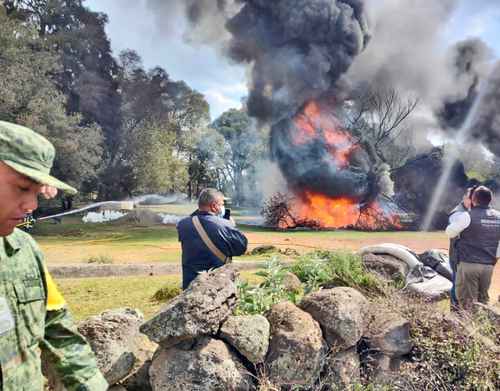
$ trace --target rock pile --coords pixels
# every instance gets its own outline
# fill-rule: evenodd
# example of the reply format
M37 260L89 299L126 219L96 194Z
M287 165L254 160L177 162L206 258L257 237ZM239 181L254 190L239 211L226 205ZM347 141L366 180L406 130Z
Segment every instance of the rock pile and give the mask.
M305 296L299 305L285 301L274 305L265 315L233 316L237 301L236 273L232 265L201 274L187 290L170 302L154 317L140 326L141 331L158 346L150 362L146 361L136 373L120 383L127 390L151 390L155 391L186 390L225 390L244 391L257 389L260 380L278 387L298 386L309 388L320 383L332 389L350 389L361 380L360 368L367 362L372 364L375 378L383 379L385 375L398 368L400 358L410 351L409 323L397 315L379 307L373 307L363 295L352 288L340 287L322 290ZM123 379L122 374L111 377L109 368L118 367L109 360L99 360L109 380ZM96 335L86 332L94 348L99 342L91 341ZM369 354L362 354L361 344L368 348ZM140 328L135 322L132 328L136 331Z

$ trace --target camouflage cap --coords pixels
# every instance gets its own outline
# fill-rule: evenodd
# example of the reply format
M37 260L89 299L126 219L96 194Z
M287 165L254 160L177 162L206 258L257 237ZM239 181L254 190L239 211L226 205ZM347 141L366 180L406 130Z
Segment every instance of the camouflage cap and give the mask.
M52 186L65 192L71 194L77 194L76 189L55 178L50 175L50 171L52 167L55 156L55 148L47 139L28 128L8 122L0 121L0 160L18 172L41 184Z

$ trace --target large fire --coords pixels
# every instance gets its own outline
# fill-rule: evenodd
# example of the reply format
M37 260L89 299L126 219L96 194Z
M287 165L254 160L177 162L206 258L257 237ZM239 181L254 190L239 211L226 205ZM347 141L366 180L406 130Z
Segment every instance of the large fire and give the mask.
M342 129L338 120L331 114L327 114L322 112L320 104L314 101L310 101L305 107L302 113L298 114L294 120L296 126L292 137L295 145L301 145L312 141L316 138L321 137L327 146L330 154L337 163L340 168L348 166L348 159L350 155L357 147L356 142L350 134Z
M362 205L357 201L347 197L333 198L320 193L311 191L307 189L299 189L290 207L294 221L282 221L281 228L288 228L294 226L298 222L319 228L356 228L370 230L390 228L399 228L399 219L386 211L375 201ZM328 150L329 154L339 169L343 169L349 165L349 159L351 155L359 146L353 136L342 128L336 117L328 110L323 110L321 104L313 101L308 103L302 112L297 115L294 120L295 127L292 131L292 139L295 146L313 142L316 138L321 138L322 143Z

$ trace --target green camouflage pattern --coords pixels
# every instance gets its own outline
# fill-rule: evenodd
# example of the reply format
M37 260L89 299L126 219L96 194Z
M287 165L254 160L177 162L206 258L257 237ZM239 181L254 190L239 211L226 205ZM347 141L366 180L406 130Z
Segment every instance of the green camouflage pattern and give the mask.
M50 173L55 157L55 150L52 144L42 136L30 129L22 126L3 121L0 121L0 160L18 172L32 179L36 182L45 185L49 185L71 194L76 194L76 189L57 179L51 176Z
M0 237L0 295L6 298L15 322L15 327L0 336L0 362L2 373L3 391L43 391L44 381L41 369L41 355L42 351L67 391L103 391L109 388L98 367L95 357L89 345L78 331L67 309L63 308L56 311L46 311L46 290L44 280L43 256L35 242L28 234L16 229L12 234L6 237Z

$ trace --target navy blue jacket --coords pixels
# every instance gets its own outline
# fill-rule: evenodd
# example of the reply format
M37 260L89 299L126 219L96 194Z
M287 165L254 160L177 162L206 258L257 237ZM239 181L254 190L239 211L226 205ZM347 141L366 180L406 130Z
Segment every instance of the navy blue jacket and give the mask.
M205 244L197 232L192 221L192 216L197 215L203 227L212 241L218 249L228 257L243 255L246 251L248 242L246 237L227 220L210 214L206 212L195 211L192 215L181 220L177 225L178 236L182 246L182 257L183 289L186 289L191 282L196 278L199 272L223 266L224 265L209 249Z

